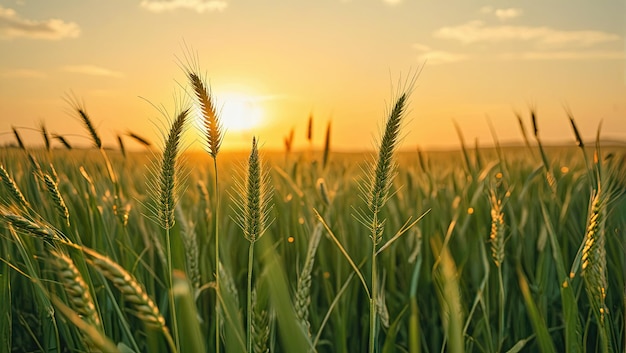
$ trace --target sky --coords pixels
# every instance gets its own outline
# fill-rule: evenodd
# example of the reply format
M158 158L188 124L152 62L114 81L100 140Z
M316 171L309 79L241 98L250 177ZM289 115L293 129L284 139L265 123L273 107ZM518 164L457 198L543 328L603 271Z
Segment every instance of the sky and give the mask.
M313 144L321 148L327 123L332 123L331 145L334 150L371 150L395 97L417 73L403 130L402 149L456 149L460 143L453 124L460 126L467 144L492 145L491 123L501 143L522 141L516 112L530 128L529 110L536 110L541 138L550 143L574 143L566 112L572 112L584 139L592 141L601 122L603 138L626 141L626 4L625 0L589 1L492 0L484 1L372 0L265 1L247 0L37 0L0 0L0 145L13 142L12 127L17 128L27 146L42 145L40 126L78 146L89 144L88 135L67 100L83 104L107 146L116 146L116 136L132 133L157 141L168 124L162 109L171 117L180 105L192 104L184 72L185 57L194 56L220 108L226 131L223 149L247 149L256 135L264 148L282 150L285 137L294 129L294 148L309 147L306 132L309 115L313 117ZM202 148L194 120L187 131L190 148ZM125 137L127 148L142 147Z

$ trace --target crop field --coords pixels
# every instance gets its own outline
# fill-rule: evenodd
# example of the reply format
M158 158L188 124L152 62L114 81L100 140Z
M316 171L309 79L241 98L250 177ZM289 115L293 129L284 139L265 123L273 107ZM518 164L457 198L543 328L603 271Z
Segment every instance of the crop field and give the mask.
M264 153L254 139L247 154L219 150L224 135L201 81L191 71L189 75L204 121L207 152L184 152L180 138L190 126L192 110L181 110L170 116L160 144L147 153L104 147L91 118L79 104L74 111L94 144L92 149L5 148L0 150L0 351L7 352L485 352L623 352L626 348L626 204L623 197L626 180L625 148L581 140L572 118L572 146L544 147L537 135L528 134L525 146L499 147L487 149L469 148L462 141L457 152L397 151L406 94L400 94L386 118L375 153L335 153L328 134L325 145L318 149ZM528 125L537 130L537 120L533 113Z

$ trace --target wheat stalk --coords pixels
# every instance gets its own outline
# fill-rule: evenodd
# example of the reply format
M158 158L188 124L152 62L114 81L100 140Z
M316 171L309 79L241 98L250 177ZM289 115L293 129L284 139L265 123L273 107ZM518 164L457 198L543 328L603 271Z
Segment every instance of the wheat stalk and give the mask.
M408 98L415 81L416 75L408 84L399 96L391 110L386 121L385 127L378 151L378 156L375 169L369 172L367 185L360 185L361 191L367 203L367 212L361 211L357 214L358 220L369 229L370 237L372 242L370 259L371 263L371 277L369 295L370 318L369 327L369 352L373 353L376 349L377 325L377 316L379 296L379 290L376 257L378 251L377 246L382 239L385 220L380 218L380 213L388 198L394 175L395 165L393 161L393 156L399 140L401 123L405 112Z
M220 295L220 272L219 223L218 212L220 208L220 201L218 183L218 178L217 157L222 143L224 132L220 119L219 112L216 107L214 98L208 85L204 82L199 73L198 57L187 50L185 57L186 61L186 65L181 65L192 87L193 92L198 104L204 128L202 134L205 138L205 145L209 154L213 160L214 172L215 200L214 204L215 208L214 214L215 260L216 276L215 281L217 296L218 299ZM215 351L220 353L220 305L219 300L216 300L216 311L215 340L216 344Z
M89 248L82 247L83 252L89 256L88 262L95 268L105 277L111 281L114 285L122 294L132 307L132 312L149 327L160 329L173 352L177 351L176 346L171 335L164 318L159 309L140 284L135 277L118 264L109 258Z
M241 196L238 198L233 197L237 210L237 214L235 221L243 231L245 238L249 241L248 264L247 287L247 302L248 352L252 352L252 277L254 254L254 244L263 235L267 228L269 219L270 202L272 194L268 180L269 176L267 172L263 171L261 160L258 151L257 140L253 137L252 144L252 148L247 165L247 172L243 182L237 181L235 183L236 194Z

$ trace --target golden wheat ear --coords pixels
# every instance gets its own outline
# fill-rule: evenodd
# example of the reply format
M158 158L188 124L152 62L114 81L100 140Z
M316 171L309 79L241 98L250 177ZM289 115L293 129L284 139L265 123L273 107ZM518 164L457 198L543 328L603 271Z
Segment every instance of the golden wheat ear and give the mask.
M208 83L200 72L197 54L193 53L187 48L182 61L179 59L179 65L184 72L191 87L202 121L203 130L201 132L204 139L205 146L211 157L215 159L220 150L223 138L224 130L220 120L220 114Z

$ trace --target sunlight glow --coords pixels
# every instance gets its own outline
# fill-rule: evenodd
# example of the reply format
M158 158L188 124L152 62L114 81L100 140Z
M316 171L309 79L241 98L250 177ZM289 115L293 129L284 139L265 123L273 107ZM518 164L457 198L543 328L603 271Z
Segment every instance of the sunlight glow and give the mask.
M235 92L222 94L218 98L218 104L221 104L220 115L221 122L226 131L237 132L248 131L262 124L264 116L264 111L258 99L253 96Z

